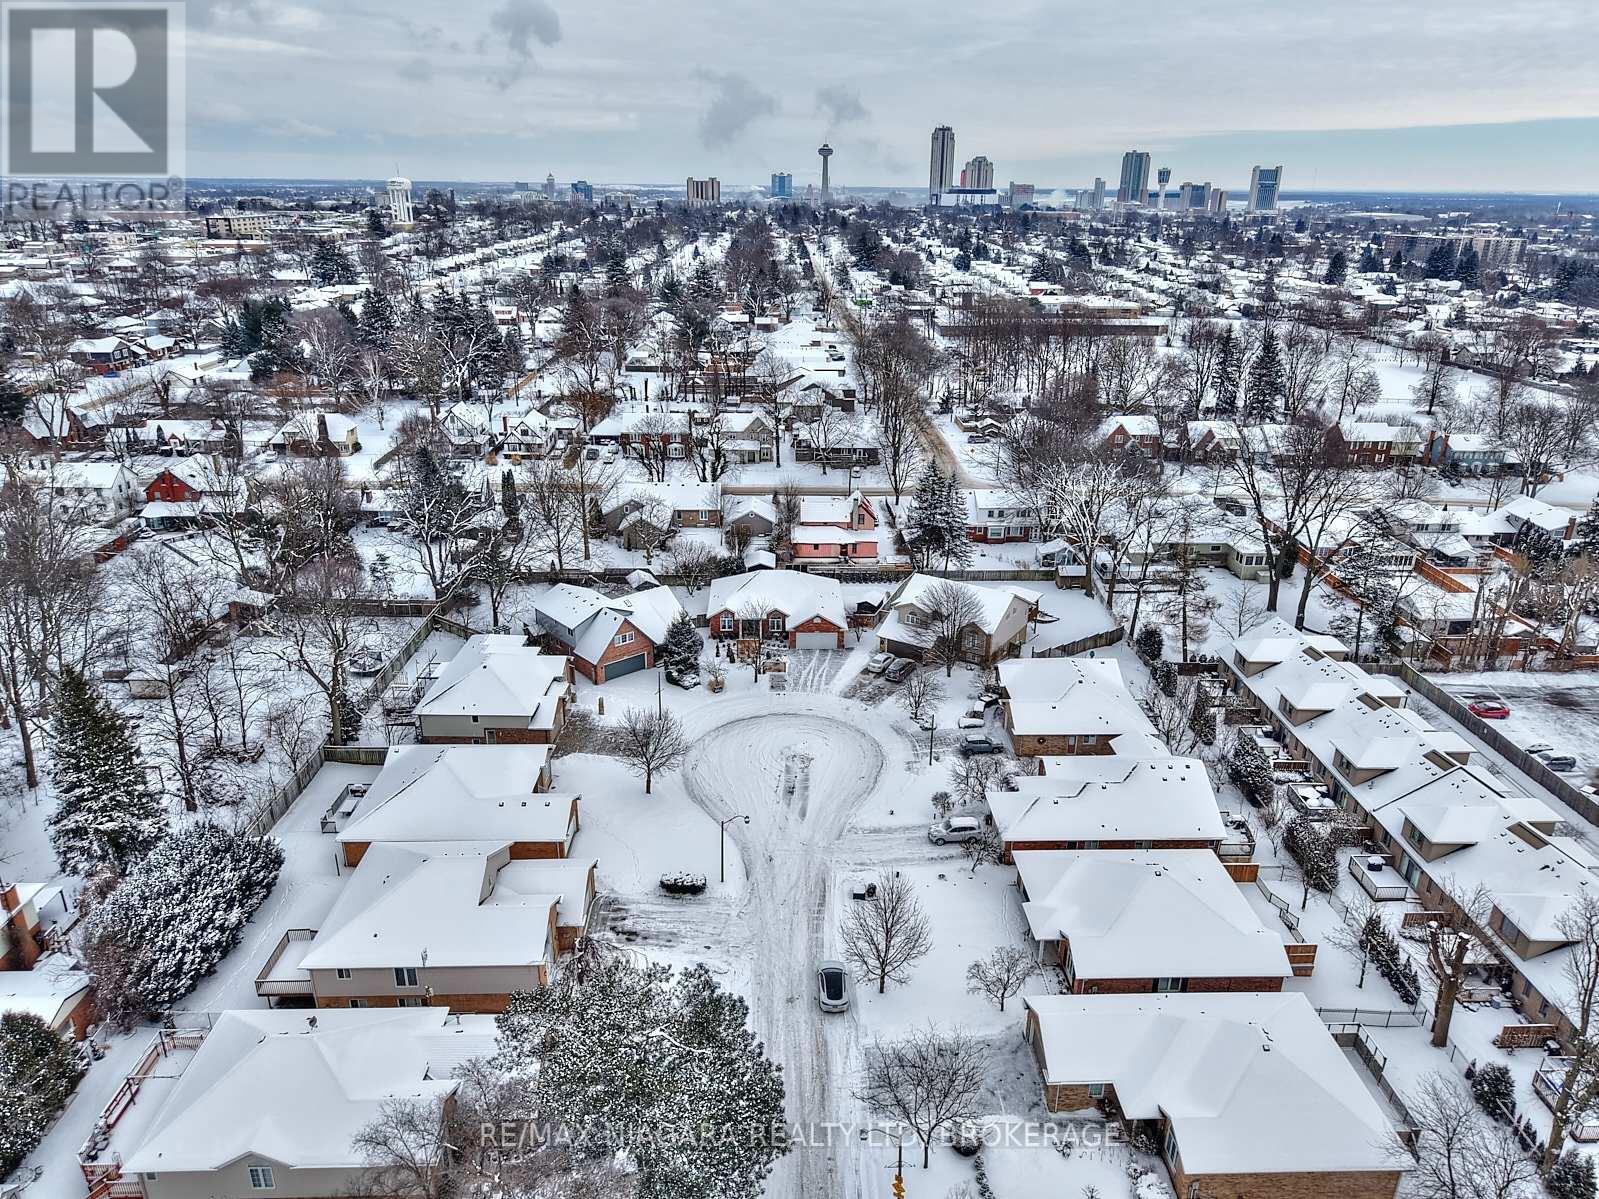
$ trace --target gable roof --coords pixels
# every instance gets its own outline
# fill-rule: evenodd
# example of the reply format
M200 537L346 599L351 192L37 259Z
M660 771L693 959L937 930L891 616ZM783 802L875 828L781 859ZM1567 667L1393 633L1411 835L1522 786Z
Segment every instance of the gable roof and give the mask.
M714 580L711 585L707 612L712 615L725 611L737 614L747 607L764 612L776 611L783 614L790 626L819 618L842 630L848 626L840 585L836 580L791 570L762 570Z
M1213 789L1203 763L1191 758L1155 757L1140 759L1106 755L1078 755L1059 760L1049 774L1014 779L1015 791L989 791L986 800L1004 842L1073 841L1222 840L1225 832Z
M463 715L528 716L531 727L553 727L555 702L566 693L567 658L563 655L544 655L525 645L521 636L502 634L475 634L441 672L415 709L417 717Z

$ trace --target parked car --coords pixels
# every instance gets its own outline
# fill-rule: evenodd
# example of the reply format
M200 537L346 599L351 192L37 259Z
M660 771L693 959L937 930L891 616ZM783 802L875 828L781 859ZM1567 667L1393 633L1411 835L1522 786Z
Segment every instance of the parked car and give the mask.
M1510 716L1511 710L1504 700L1493 694L1476 695L1467 705L1468 709L1473 715L1483 719L1504 719Z
M963 756L975 756L999 753L1003 752L1003 746L985 735L979 734L967 734L960 743L960 751Z
M1552 754L1541 759L1547 768L1558 773L1570 773L1577 770L1577 760L1571 754Z
M935 823L929 827L927 835L930 842L937 845L941 845L947 842L961 842L971 840L980 836L983 830L982 821L975 817L963 816L951 816Z
M966 440L967 444L974 445L987 444L990 439L986 435L979 433L975 433L967 436Z
M818 964L818 1000L821 1011L829 1013L841 1013L847 1011L850 1005L850 984L848 971L843 964L835 961L824 961Z
M873 674L882 674L895 663L897 657L885 652L881 652L872 656L863 668L865 672Z
M1554 753L1554 747L1546 743L1536 743L1532 745L1524 747L1524 752L1534 756L1542 758Z
M901 682L911 675L916 668L916 663L912 659L902 658L897 660L886 670L886 677L893 682Z
M850 476L852 480L858 480L862 478L864 473L864 467L857 465L850 468Z
M958 728L973 730L986 728L986 710L980 706L975 706L968 709L958 720Z

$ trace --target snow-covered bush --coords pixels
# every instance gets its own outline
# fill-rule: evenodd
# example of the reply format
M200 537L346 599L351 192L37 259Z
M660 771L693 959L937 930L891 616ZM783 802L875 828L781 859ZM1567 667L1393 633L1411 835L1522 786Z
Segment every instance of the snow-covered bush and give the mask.
M1140 628L1134 639L1134 650L1138 657L1148 666L1153 667L1155 662L1161 659L1164 648L1164 638L1159 627L1150 623L1145 623Z
M4 1181L38 1143L70 1097L84 1070L73 1043L56 1033L36 1015L10 1011L0 1018L0 1181Z
M1379 916L1373 914L1362 927L1361 934L1366 954L1378 971L1393 988L1401 1001L1412 1006L1419 1000L1420 984L1414 964Z
M1339 878L1336 851L1330 839L1314 822L1303 816L1298 816L1289 822L1283 834L1282 845L1298 866L1303 880L1309 888L1325 893L1331 893L1337 889Z
M1561 1156L1544 1179L1544 1185L1550 1199L1594 1199L1599 1189L1593 1159L1572 1149Z
M1257 743L1251 737L1240 735L1235 738L1233 748L1228 761L1228 773L1231 780L1249 800L1260 806L1271 802L1274 787L1270 763Z
M96 976L99 1009L105 1019L121 1027L172 1005L193 990L239 942L246 923L271 892L283 863L283 852L276 839L247 836L204 821L170 835L133 868L89 920L83 942L84 957Z
M1514 1080L1508 1068L1500 1063L1489 1063L1476 1069L1470 1079L1472 1095L1478 1106L1493 1119L1500 1122L1509 1122L1514 1119L1516 1111Z
M1178 675L1174 664L1161 657L1153 663L1152 670L1153 681L1161 693L1169 698L1176 697L1178 686Z

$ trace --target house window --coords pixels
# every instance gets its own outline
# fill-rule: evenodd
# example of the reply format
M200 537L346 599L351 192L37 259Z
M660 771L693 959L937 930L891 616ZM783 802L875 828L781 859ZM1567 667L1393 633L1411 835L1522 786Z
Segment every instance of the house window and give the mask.
M710 519L711 513L707 510L700 510L699 514L699 518L702 523L708 523Z
M412 967L394 968L394 979L396 987L411 988L418 986L417 969Z
M336 978L341 981L349 981L352 977L352 971L347 968L336 968Z
M783 630L784 624L784 618L779 615L774 615L769 618L768 625L770 631L775 632L779 632Z
M734 618L729 614L723 614L720 619L720 629L724 632L729 632L733 631L734 625Z
M1087 1085L1087 1092L1090 1098L1099 1099L1104 1097L1105 1093L1105 1084L1101 1083Z
M398 1001L398 1006L402 1008L414 1008L426 1006L426 998L413 996L411 997L400 997Z
M1155 978L1153 989L1155 993L1176 993L1182 991L1182 979L1174 977Z
M634 640L634 635L631 631L617 634L613 640L613 644L619 647L631 644Z
M352 998L349 1002L349 1007L353 1009L360 1009L368 1007L368 1003L365 999L357 998Z
M275 1188L275 1184L272 1166L249 1166L249 1178L251 1189L268 1190Z

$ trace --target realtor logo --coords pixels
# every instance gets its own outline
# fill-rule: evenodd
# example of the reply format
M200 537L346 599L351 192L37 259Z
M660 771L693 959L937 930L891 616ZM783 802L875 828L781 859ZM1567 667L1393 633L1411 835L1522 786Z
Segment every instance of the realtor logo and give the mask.
M183 103L182 4L174 2L84 3L77 0L5 0L0 3L5 81L0 167L7 176L162 178L181 175Z

